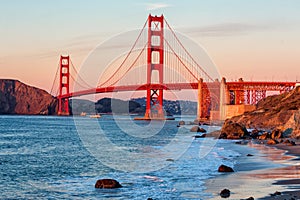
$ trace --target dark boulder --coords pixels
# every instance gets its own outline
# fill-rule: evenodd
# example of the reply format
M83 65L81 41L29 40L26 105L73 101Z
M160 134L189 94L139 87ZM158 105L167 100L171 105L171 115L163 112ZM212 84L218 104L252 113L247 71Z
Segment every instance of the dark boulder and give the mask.
M238 139L245 138L246 135L248 135L248 131L247 131L246 127L236 122L235 122L228 120L227 119L222 127L221 132L222 134L226 134L228 140L229 139Z
M273 196L276 196L281 195L281 192L276 191L275 193L269 195Z
M206 130L198 126L193 126L190 130L190 132L198 132L205 133L206 131Z
M254 197L250 197L246 199L241 199L244 200L254 200Z
M95 188L112 189L117 188L121 188L122 186L119 182L113 179L100 179L99 181L98 179L95 185Z
M227 198L230 197L230 190L226 189L224 189L220 192L220 196L223 198Z
M169 159L171 158L165 160L169 162L174 162L174 159Z
M197 138L204 138L208 135L207 134L203 134L201 135L195 135L192 137Z
M205 133L207 132L204 128L200 128L198 131L198 132Z
M234 172L234 170L232 168L225 165L220 165L218 169L218 172Z
M250 154L247 154L248 157L252 157L254 155Z

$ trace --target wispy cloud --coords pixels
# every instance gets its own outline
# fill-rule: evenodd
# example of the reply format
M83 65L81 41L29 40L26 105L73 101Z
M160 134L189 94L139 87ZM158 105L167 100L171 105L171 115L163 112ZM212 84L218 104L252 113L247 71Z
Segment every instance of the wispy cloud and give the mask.
M237 23L221 23L223 24L218 24L207 26L197 27L185 28L181 29L183 32L194 35L199 36L209 36L213 37L224 36L233 36L238 35L247 34L251 32L255 32L269 30L277 28L274 25L270 24L257 24Z
M146 8L148 11L152 11L164 8L171 7L171 6L170 4L162 3L146 3Z

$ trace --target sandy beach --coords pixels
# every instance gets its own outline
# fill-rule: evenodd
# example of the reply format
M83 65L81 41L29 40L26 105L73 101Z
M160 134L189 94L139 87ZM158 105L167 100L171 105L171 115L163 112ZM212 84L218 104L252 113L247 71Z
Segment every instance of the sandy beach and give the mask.
M280 150L285 150L284 155L290 156L294 156L288 161L292 164L291 165L284 168L282 168L276 169L275 177L275 181L272 185L277 185L285 187L283 191L278 191L282 194L278 195L270 195L260 199L262 200L277 199L282 200L287 199L285 200L300 199L300 162L299 164L300 156L300 152L299 141L296 141L298 145L294 146L288 146L284 144L277 144L272 148L276 148Z
M223 199L218 195L220 191L226 188L230 190L231 192L229 199L246 199L250 197L263 200L274 199L300 199L300 167L299 163L300 155L299 141L296 141L297 146L288 146L284 144L279 144L272 146L261 144L254 140L255 141L245 141L245 145L237 144L231 146L242 155L237 160L236 164L234 167L235 173L225 174L209 180L206 184L207 189L206 192L214 194L214 199ZM275 192L281 192L275 195ZM254 156L246 156L249 154Z

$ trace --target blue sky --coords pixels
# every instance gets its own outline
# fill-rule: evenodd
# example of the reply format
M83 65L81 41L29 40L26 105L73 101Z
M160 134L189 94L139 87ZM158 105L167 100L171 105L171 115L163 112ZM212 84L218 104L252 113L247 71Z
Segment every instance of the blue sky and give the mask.
M237 79L241 76L246 79L289 80L293 81L300 78L299 68L300 62L298 55L300 51L300 0L226 0L149 1L127 0L121 1L83 0L0 0L0 70L1 78L14 78L39 87L49 90L56 70L59 54L70 54L75 65L80 66L84 59L95 46L112 36L122 32L142 27L149 13L156 14L163 14L174 29L187 35L204 47L219 68L221 75L233 80ZM262 71L258 76L257 71Z

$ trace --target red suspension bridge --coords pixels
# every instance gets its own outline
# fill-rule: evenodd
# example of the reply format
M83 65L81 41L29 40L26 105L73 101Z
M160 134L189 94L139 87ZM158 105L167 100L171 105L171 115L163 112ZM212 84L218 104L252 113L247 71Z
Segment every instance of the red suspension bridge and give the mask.
M69 99L75 97L99 93L103 93L129 91L146 91L146 111L143 119L165 119L165 113L163 107L164 90L180 90L191 89L198 90L198 100L197 119L210 118L212 113L218 113L221 119L222 106L231 105L241 105L254 104L261 99L266 97L266 91L274 91L285 92L294 88L297 82L244 82L242 79L237 82L227 82L224 78L220 82L210 75L196 60L183 44L163 16L155 16L149 15L149 16L133 45L128 53L109 65L114 65L114 71L108 71L105 78L100 81L96 87L91 86L78 72L74 66L69 56L61 56L58 70L51 91L52 92L57 82L59 83L57 96L58 102L58 115L70 115ZM78 86L76 91L70 91L70 85L74 84Z

